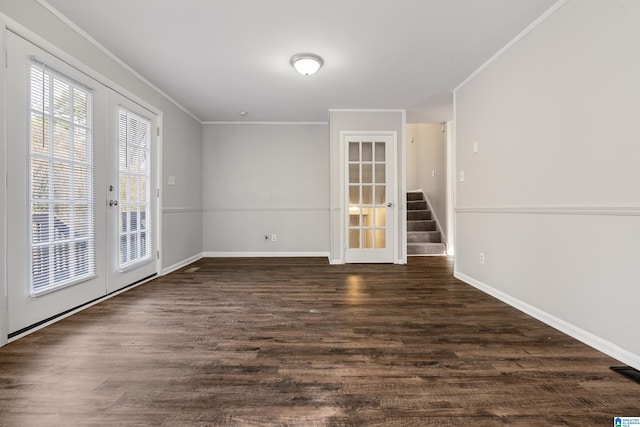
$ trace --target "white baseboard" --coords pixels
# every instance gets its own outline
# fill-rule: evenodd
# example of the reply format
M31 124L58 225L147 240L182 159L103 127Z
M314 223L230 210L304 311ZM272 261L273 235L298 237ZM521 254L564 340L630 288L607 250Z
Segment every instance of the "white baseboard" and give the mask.
M454 273L454 277L494 297L552 327L611 357L637 369L640 369L640 356L622 348L615 344L541 310L488 285L472 278L456 270Z
M16 335L8 339L7 343L9 343L31 334L48 326L82 311L109 299L156 279L159 276L154 276L133 285L125 287L97 299L54 318L48 321L30 329L18 335Z
M196 261L204 257L202 253L193 256L163 269L161 273L161 275L165 275L177 270Z
M329 258L329 252L204 252L202 257L215 258L232 258L245 257L249 258L270 257L320 257Z

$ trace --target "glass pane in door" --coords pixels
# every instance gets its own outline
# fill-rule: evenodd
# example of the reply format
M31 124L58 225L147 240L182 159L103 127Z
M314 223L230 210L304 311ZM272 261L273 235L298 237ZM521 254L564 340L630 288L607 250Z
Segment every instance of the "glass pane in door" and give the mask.
M147 184L150 180L150 133L151 125L150 121L121 107L119 113L119 206L119 265L121 269L138 262L150 259L151 255L151 241L148 237L149 229L149 218L147 213L151 211L151 201L150 188Z
M93 105L92 94L82 83L77 82L42 63L32 60L30 66L29 104L31 108L28 114L30 143L31 211L31 264L32 268L30 296L35 297L59 289L93 280L96 270L96 237L94 217L94 163L91 157L93 125L90 118Z

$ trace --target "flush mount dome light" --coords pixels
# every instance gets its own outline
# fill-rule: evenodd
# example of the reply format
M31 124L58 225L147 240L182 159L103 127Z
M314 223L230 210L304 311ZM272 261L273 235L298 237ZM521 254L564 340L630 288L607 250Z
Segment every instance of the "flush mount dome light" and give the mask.
M323 59L319 56L315 54L307 53L301 53L293 56L290 61L291 65L301 74L306 76L310 76L316 73L321 67L324 63Z

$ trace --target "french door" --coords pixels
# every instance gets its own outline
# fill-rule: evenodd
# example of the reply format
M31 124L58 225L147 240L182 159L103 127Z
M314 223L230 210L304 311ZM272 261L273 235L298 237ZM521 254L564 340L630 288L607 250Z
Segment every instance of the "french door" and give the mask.
M394 208L395 193L394 188L395 138L393 134L343 134L343 141L345 157L345 184L346 228L346 240L345 263L394 263L394 237L395 233Z
M7 191L7 245L8 309L9 333L14 334L153 274L157 268L152 252L156 246L156 235L151 230L155 223L155 198L150 197L155 184L155 166L155 118L102 84L18 35L7 32L7 173L9 184ZM120 246L128 250L124 264ZM120 181L128 185L123 190Z
M155 215L157 203L155 163L157 155L157 116L139 105L114 92L109 92L109 121L110 139L109 150L107 220L109 236L108 292L112 292L155 274L157 270L156 219Z

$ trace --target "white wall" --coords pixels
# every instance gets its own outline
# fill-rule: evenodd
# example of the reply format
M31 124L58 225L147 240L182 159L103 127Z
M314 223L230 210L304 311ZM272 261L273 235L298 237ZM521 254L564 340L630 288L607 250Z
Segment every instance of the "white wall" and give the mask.
M312 255L327 256L329 251L329 149L328 126L324 124L205 124L203 134L203 152L202 156L204 213L203 217L204 253L210 256L245 256ZM277 241L265 240L264 235L276 235Z
M456 215L456 275L630 365L640 369L640 312L636 304L640 297L637 275L640 249L640 149L637 126L640 91L640 58L636 41L640 40L640 2L633 0L570 0L532 31L455 91L457 173L465 171L465 183L457 182ZM479 252L485 252L485 265L479 265ZM478 142L479 152L473 153L473 141Z
M171 125L174 140L167 144L168 135L164 138L163 151L163 180L162 184L163 192L162 226L163 244L162 253L163 268L171 270L201 256L203 245L202 228L202 126L187 115L183 114L174 116ZM168 180L170 176L174 178L175 185L169 185Z
M201 214L202 202L200 158L202 140L200 122L187 114L155 89L147 84L119 63L76 32L44 8L35 0L0 0L0 12L6 16L8 27L23 27L39 36L45 42L37 44L49 44L61 50L105 78L157 108L163 112L163 133L162 137L163 151L163 224L162 233L165 241L163 248L163 267L168 267L199 255L202 251L201 236ZM166 183L169 174L176 176L176 187L167 188Z
M341 131L353 131L357 132L366 131L394 131L397 135L397 142L396 165L398 180L396 189L397 197L397 211L396 232L398 236L398 244L394 251L398 254L395 263L406 264L406 199L404 195L406 187L405 166L405 150L404 146L406 117L404 110L330 110L331 176L331 250L330 259L332 263L343 263L345 240L342 219L346 217L344 202L342 195L344 183L342 179L342 164L341 151L342 143L340 135Z
M447 238L446 180L447 176L446 153L446 135L441 124L407 124L406 129L407 150L406 161L407 191L422 190L426 195L432 209L432 213L438 224L445 242Z

